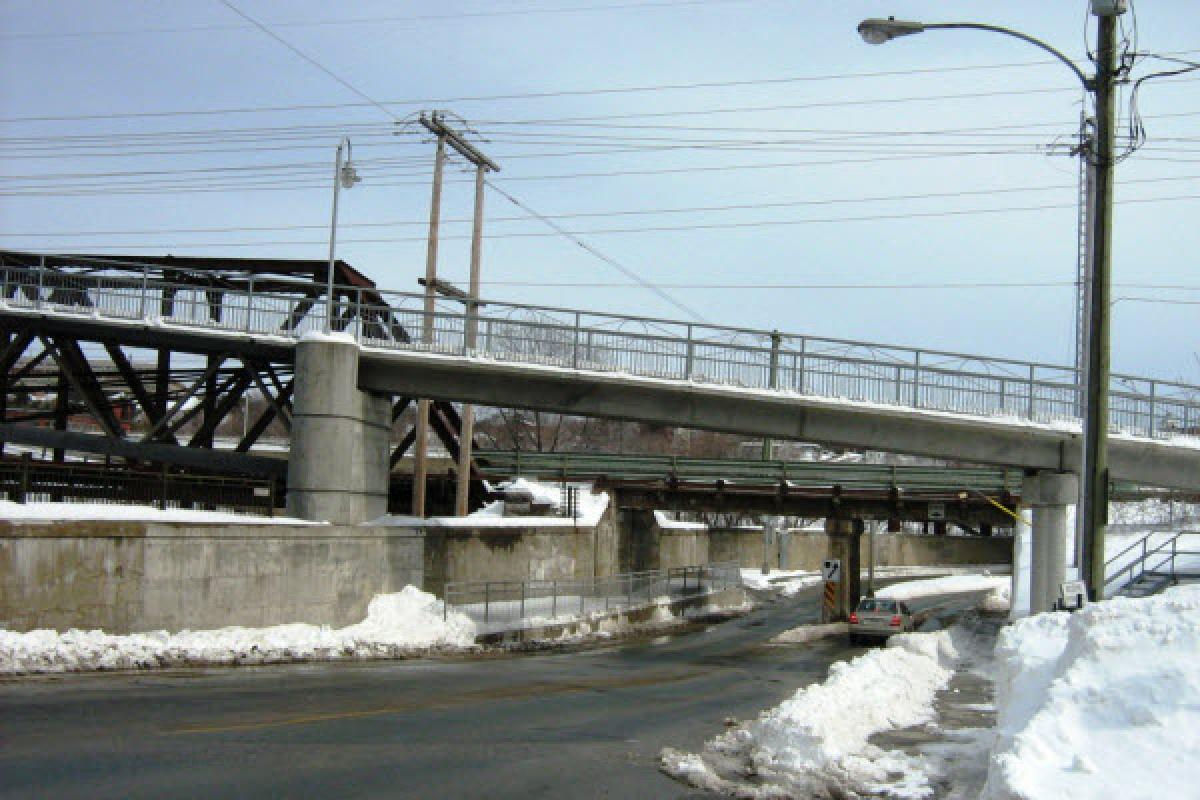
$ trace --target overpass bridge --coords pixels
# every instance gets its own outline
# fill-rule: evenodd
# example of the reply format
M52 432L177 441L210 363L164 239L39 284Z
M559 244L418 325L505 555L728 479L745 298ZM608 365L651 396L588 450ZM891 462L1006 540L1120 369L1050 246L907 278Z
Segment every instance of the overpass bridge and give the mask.
M256 385L270 398L274 415L292 423L288 403L303 380L297 350L338 352L336 362L314 357L308 374L323 390L358 388L364 397L430 397L448 409L443 425L453 428L451 401L615 418L897 452L1024 469L1078 472L1081 454L1079 416L1082 388L1072 368L950 352L551 307L490 302L473 312L448 299L427 315L422 294L383 291L351 271L341 271L331 300L313 262L301 262L311 271L257 282L248 270L240 279L202 274L188 259L45 255L0 252L0 325L8 335L3 354L6 393L29 366L16 367L29 342L70 338L119 347L172 348L207 357L208 366L191 390L216 420L235 389ZM1200 387L1114 374L1111 390L1111 471L1114 479L1191 490L1200 488ZM135 457L139 446L161 448L180 444L160 435L129 443L111 419L103 432L114 454ZM210 356L239 357L245 365L283 365L295 371L286 379L249 368L221 378ZM197 410L159 406L155 434L176 433L181 416ZM96 416L107 416L96 389L78 368L73 383ZM5 440L48 439L6 419L0 435ZM78 346L53 349L60 365L78 361ZM478 330L475 348L465 348L469 326ZM375 430L384 426L386 414L373 408ZM321 335L328 312L335 336ZM235 455L250 457L244 441Z

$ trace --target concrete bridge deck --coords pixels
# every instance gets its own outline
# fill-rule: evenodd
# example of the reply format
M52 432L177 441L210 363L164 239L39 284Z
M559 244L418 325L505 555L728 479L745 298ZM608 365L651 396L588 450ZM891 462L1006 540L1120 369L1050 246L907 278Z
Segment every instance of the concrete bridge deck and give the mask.
M338 286L331 314L336 329L357 343L356 385L366 392L578 414L905 453L1036 470L1079 472L1082 446L1077 414L1081 392L1073 370L1039 363L582 311L492 303L478 313L442 309L428 315L419 310L423 295ZM60 268L4 267L0 322L10 329L91 328L99 335L135 346L158 347L185 340L190 348L241 349L286 357L300 339L319 329L326 315L322 286L310 281L268 294L219 286L167 282L149 267L140 275L102 273L93 271L65 273ZM1114 479L1185 489L1200 489L1200 387L1115 375L1112 390L1111 472ZM466 348L470 328L479 330L474 348Z

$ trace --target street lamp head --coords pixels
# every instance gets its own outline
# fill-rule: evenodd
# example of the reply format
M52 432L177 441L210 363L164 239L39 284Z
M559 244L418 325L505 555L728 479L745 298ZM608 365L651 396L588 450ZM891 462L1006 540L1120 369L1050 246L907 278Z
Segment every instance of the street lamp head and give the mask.
M865 42L875 45L882 44L898 37L924 32L925 27L922 23L913 21L897 20L892 16L886 19L872 18L864 20L858 25L857 30Z
M358 174L352 162L347 161L342 167L339 176L340 185L344 188L349 189L362 180Z

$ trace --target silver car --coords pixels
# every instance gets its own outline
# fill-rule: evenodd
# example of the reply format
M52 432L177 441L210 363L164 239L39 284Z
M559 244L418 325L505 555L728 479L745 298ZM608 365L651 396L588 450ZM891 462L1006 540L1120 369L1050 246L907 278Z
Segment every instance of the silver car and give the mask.
M896 633L914 631L917 625L917 620L906 604L897 600L884 598L864 597L860 601L856 610L850 614L848 622L849 640L852 645L871 639L883 640Z

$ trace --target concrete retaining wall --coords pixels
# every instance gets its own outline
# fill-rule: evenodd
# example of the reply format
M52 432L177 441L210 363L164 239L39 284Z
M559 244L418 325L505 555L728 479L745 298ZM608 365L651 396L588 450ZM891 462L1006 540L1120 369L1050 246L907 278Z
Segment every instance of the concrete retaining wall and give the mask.
M447 582L545 580L583 578L615 574L618 561L617 547L618 535L612 503L595 526L576 526L559 524L540 526L516 518L511 525L492 523L485 527L431 526L422 529L425 537L424 572L424 589L441 597Z
M422 584L422 537L411 530L362 526L214 525L128 521L0 524L0 625L11 630L100 628L112 633L267 625L298 622L343 626L361 620L373 595Z
M1012 564L1012 539L1008 537L940 536L882 533L875 535L876 565L883 566ZM769 567L797 570L815 570L830 553L830 538L822 532L795 531L786 535L783 552L773 544L768 549L767 559ZM709 556L713 562L734 561L747 568L761 567L763 560L763 536L761 530L753 529L715 530L710 532ZM861 555L864 568L868 561L868 535L864 534L861 541Z

